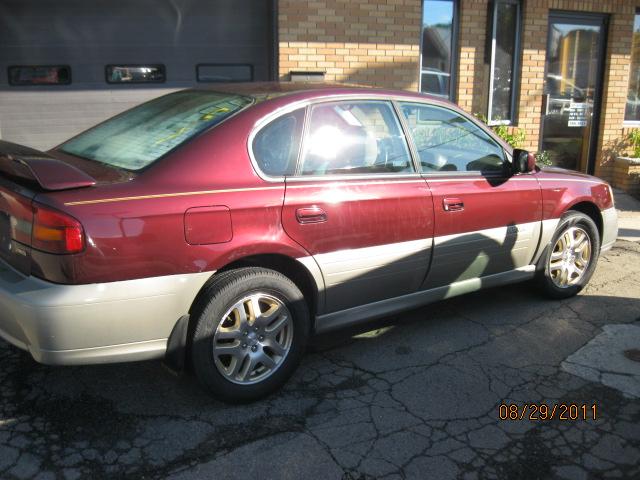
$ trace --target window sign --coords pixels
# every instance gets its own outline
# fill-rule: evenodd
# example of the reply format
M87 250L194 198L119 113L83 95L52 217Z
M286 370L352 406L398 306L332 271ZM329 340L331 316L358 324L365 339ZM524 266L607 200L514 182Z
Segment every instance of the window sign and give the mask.
M569 110L568 123L568 127L583 127L587 126L587 116L589 111L587 103L571 103Z

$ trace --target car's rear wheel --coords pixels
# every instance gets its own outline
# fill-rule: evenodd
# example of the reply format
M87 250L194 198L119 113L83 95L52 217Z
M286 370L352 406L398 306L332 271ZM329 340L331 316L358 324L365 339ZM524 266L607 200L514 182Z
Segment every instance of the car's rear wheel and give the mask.
M310 333L310 319L307 305L301 292L293 282L283 275L272 270L250 267L223 273L209 285L193 311L194 329L191 348L193 368L202 385L220 399L227 402L256 400L269 394L281 387L290 377L301 360Z
M540 260L538 275L538 281L544 293L553 298L566 298L576 295L589 281L595 269L600 249L600 240L597 227L591 218L580 212L570 211L561 218L555 233L544 254Z

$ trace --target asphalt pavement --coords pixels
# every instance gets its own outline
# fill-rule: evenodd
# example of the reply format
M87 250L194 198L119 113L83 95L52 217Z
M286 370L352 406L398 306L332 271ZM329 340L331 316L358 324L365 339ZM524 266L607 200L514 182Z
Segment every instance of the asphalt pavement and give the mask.
M438 303L356 330L338 332L316 338L297 373L284 390L263 401L248 405L225 405L204 394L191 375L176 377L164 369L160 362L82 367L49 367L36 364L28 355L0 341L0 479L100 479L107 478L234 479L358 479L379 478L460 479L640 478L640 364L624 355L640 345L640 243L620 240L600 261L595 275L581 296L563 301L544 300L527 284L492 289Z

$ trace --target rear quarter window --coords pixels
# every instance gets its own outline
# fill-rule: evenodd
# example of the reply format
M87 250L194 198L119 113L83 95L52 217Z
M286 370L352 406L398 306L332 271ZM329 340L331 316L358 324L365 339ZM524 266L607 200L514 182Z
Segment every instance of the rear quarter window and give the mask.
M304 109L300 109L293 112L280 116L263 127L254 137L252 148L255 160L260 171L269 176L279 177L293 175L295 171L304 119Z

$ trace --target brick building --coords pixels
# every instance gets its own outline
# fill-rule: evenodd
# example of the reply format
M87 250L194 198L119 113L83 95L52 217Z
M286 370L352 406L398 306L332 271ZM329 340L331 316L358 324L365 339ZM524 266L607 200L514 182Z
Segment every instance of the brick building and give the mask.
M524 133L524 148L548 152L554 164L593 173L627 189L640 189L640 164L615 159L630 151L625 138L640 120L640 0L300 0L134 0L129 2L62 0L57 2L4 0L0 4L0 137L45 149L100 120L153 96L202 82L311 78L422 91L450 98L467 111L485 117L489 123Z
M634 33L640 36L635 3L628 0L391 0L322 0L305 2L281 0L278 7L279 79L288 80L292 71L324 72L325 81L350 82L427 92L449 97L470 113L478 114L495 124L519 129L525 133L524 147L534 151L547 150L556 164L593 173L628 189L635 189L633 172L640 173L640 165L614 159L628 151L625 139L629 130L640 124L640 43L633 48ZM631 80L632 52L634 59Z

